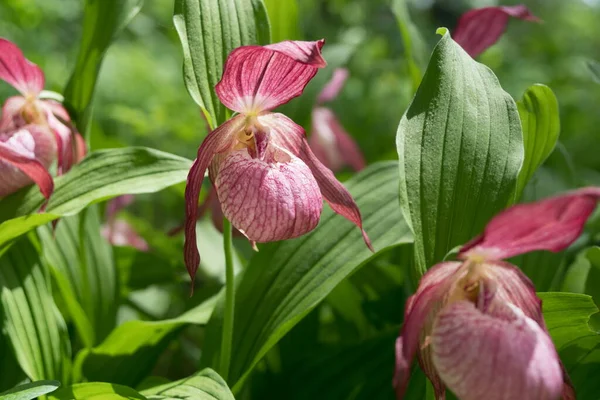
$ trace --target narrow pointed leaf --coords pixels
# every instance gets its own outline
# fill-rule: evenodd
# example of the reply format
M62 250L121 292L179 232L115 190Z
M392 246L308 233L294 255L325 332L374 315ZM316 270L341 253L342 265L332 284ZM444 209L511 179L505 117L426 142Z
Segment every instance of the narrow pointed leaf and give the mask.
M553 150L558 140L560 129L559 113L557 100L551 89L544 85L539 84L529 87L523 95L523 99L517 102L519 114L523 131L524 158L523 165L519 173L517 188L517 199L519 199L525 187L539 166L541 166Z
M415 97L400 122L397 135L397 146L400 162L400 197L402 210L413 230L415 237L415 256L419 274L443 259L452 248L468 241L482 230L491 217L513 201L516 182L523 157L522 136L516 103L500 86L496 77L489 68L476 62L455 43L445 29L439 29L444 35L434 50L427 70Z
M326 207L323 211L320 224L312 233L297 239L261 246L242 274L238 276L235 309L235 319L232 354L236 356L229 375L231 385L237 392L254 366L282 337L332 291L337 284L374 256L365 246L360 231L352 224ZM375 249L379 251L411 241L411 236L397 206L397 162L378 163L364 170L348 182L348 187L362 213L365 229L368 233ZM221 301L217 306L207 328L207 339L203 356L201 361L203 366L216 366L219 358L218 348L221 336L223 310Z
M208 0L176 0L173 19L183 48L184 65L183 69L185 85L192 98L201 107L213 129L226 120L226 110L217 97L214 88L221 78L226 57L234 49L242 45L265 44L270 43L270 30L267 12L262 0L234 0L230 1Z
M164 400L187 399L210 400L236 400L224 380L214 371L207 368L190 377L171 383L166 384L142 391L148 400Z
M32 400L54 391L60 386L60 382L49 380L43 380L20 385L7 391L0 393L0 400Z

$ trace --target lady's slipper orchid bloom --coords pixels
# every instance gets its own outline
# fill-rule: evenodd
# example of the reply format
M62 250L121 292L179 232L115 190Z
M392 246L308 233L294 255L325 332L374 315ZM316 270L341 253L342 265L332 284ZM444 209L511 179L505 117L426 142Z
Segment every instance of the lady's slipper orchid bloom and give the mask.
M516 5L514 6L507 6L487 7L469 10L460 17L456 28L453 34L453 38L471 57L475 57L497 42L504 32L508 24L510 17L533 22L538 22L541 20L532 14L525 5Z
M398 399L403 397L408 382L412 360L417 354L420 365L433 384L437 399L444 399L446 386L462 400L489 399L537 399L542 400L575 399L574 392L546 329L541 310L541 303L530 280L516 267L501 259L536 250L560 251L569 246L580 234L587 219L594 210L600 195L600 188L590 187L533 203L512 206L491 220L483 234L462 248L458 256L463 262L443 262L431 268L422 278L417 291L406 303L405 321L396 344L396 368L394 383Z
M200 260L197 248L195 227L198 209L197 204L204 173L208 169L225 217L252 242L266 242L294 238L311 231L318 223L322 207L322 198L328 201L333 210L357 225L362 231L365 242L371 247L368 237L362 228L362 219L357 206L349 193L328 168L321 164L310 149L306 140L304 130L283 114L270 112L275 108L300 95L309 81L326 63L320 53L325 40L315 42L287 41L265 46L245 46L235 49L228 57L222 78L216 87L217 95L224 105L238 114L208 134L199 149L197 157L188 175L186 191L185 258L188 271L193 279Z
M347 165L358 171L365 167L365 160L359 148L352 138L344 129L331 109L320 105L335 99L342 88L348 76L348 71L340 67L334 71L332 78L320 93L317 99L318 106L313 109L312 114L312 128L309 143L311 148L318 159L326 166L333 171L337 171Z
M114 246L127 246L135 248L141 251L148 251L149 247L147 242L141 237L127 221L117 218L118 212L135 201L134 196L129 194L120 196L113 199L107 203L105 217L108 222L101 227L101 234Z
M58 164L58 170L59 174L66 172L81 156L83 140L79 134L74 132L68 112L61 104L53 100L40 98L45 82L44 74L40 68L26 59L20 49L14 43L0 37L0 78L11 85L20 92L21 96L14 96L7 99L3 107L0 122L0 132L13 131L26 125L37 125L49 128L54 135L57 144ZM73 141L73 135L77 136Z

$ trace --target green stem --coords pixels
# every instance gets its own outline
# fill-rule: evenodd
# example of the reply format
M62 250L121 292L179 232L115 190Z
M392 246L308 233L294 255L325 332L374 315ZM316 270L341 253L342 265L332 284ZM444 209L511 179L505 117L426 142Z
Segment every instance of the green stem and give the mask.
M230 222L224 217L223 230L226 277L225 288L225 304L223 325L219 372L222 378L227 382L229 371L231 358L233 333L234 315L235 286L234 281L233 251L232 240L232 227Z

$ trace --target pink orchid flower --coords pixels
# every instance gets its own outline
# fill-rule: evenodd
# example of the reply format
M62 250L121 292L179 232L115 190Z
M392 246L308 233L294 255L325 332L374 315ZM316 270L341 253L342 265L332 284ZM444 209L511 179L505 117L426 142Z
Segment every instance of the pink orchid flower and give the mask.
M20 49L14 43L0 37L0 78L11 85L20 92L21 96L14 96L7 99L2 109L2 116L0 120L0 132L13 132L27 125L35 125L48 128L53 134L57 143L58 166L58 173L61 174L65 172L82 157L85 150L83 140L79 134L75 132L68 113L62 104L54 100L40 98L45 82L44 74L40 68L26 59Z
M319 68L325 67L326 63L320 53L325 40L315 42L287 41L265 46L244 46L236 49L228 56L221 81L216 86L217 95L224 105L238 114L208 134L198 150L198 155L188 175L186 192L185 261L192 280L196 272L200 259L196 243L197 204L204 173L208 169L225 217L252 242L268 242L299 237L315 228L320 218L323 197L335 211L360 227L366 244L371 248L370 240L362 228L360 211L348 191L315 156L308 146L303 129L283 114L270 112L275 108L300 95Z
M406 305L404 324L396 344L396 367L394 383L398 400L403 398L408 382L412 360L417 354L419 363L434 387L437 399L444 399L446 387L453 391L460 400L533 399L543 400L574 399L575 394L547 331L542 315L541 302L531 281L515 266L502 260L509 257L536 250L560 251L569 246L581 233L586 221L594 210L600 196L600 188L591 187L578 190L559 196L532 203L513 206L491 220L483 234L464 246L459 253L460 262L443 262L429 269L420 282L417 292L410 297Z
M105 216L108 221L101 227L101 234L114 246L127 246L135 248L141 251L149 251L148 243L141 237L127 221L117 218L117 213L134 201L134 196L129 194L116 197L107 203Z
M495 43L502 35L506 29L510 17L516 18L527 21L540 22L540 19L532 14L525 5L516 5L514 6L507 6L487 7L469 10L460 17L456 28L453 34L453 38L473 59Z
M317 99L318 106L313 109L312 114L312 127L309 142L311 148L318 159L326 166L333 171L338 171L345 166L348 165L357 172L365 167L365 160L359 148L352 138L345 130L338 120L332 110L321 105L336 98L343 86L348 76L348 71L340 67L334 71L331 79L322 90Z

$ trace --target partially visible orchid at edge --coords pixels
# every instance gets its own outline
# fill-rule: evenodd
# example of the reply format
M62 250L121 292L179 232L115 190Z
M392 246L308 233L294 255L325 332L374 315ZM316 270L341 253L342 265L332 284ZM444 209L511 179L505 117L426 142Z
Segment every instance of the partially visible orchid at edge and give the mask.
M46 81L41 68L26 59L20 49L10 41L0 38L0 78L18 90L20 94L9 98L4 103L0 120L0 197L5 196L23 187L35 182L46 199L50 197L54 187L53 180L48 169L57 158L58 160L57 170L59 174L64 173L85 154L85 145L82 138L73 127L68 113L62 104L54 100L40 98Z
M331 80L324 87L318 96L317 101L317 106L312 109L312 116L311 133L308 140L312 150L318 159L327 167L333 171L339 171L345 166L349 166L355 171L359 171L365 167L365 160L358 146L350 135L345 130L332 110L324 105L336 98L343 87L349 75L348 70L341 68L334 70Z
M421 367L432 383L438 400L445 399L446 387L452 390L460 400L499 399L570 400L575 398L574 390L558 356L543 320L541 302L531 281L515 266L503 260L535 250L562 251L577 239L600 198L600 187L588 187L533 203L516 205L502 212L490 221L483 234L461 248L458 257L461 261L440 263L432 267L422 278L416 293L407 300L404 323L396 345L396 368L394 383L398 400L402 399L407 387L412 361L416 355Z
M372 248L367 235L363 230L360 212L351 195L327 167L320 162L309 147L303 129L283 114L270 112L275 108L300 95L319 69L327 65L320 52L325 40L311 42L287 41L265 46L242 46L232 51L228 56L221 81L216 86L217 95L224 105L238 114L209 133L199 148L197 157L189 173L186 188L185 261L190 277L194 278L200 259L196 242L196 222L198 215L198 199L204 175L207 168L225 217L252 242L267 242L294 238L310 232L318 224L324 198L336 212L360 227L367 247Z

